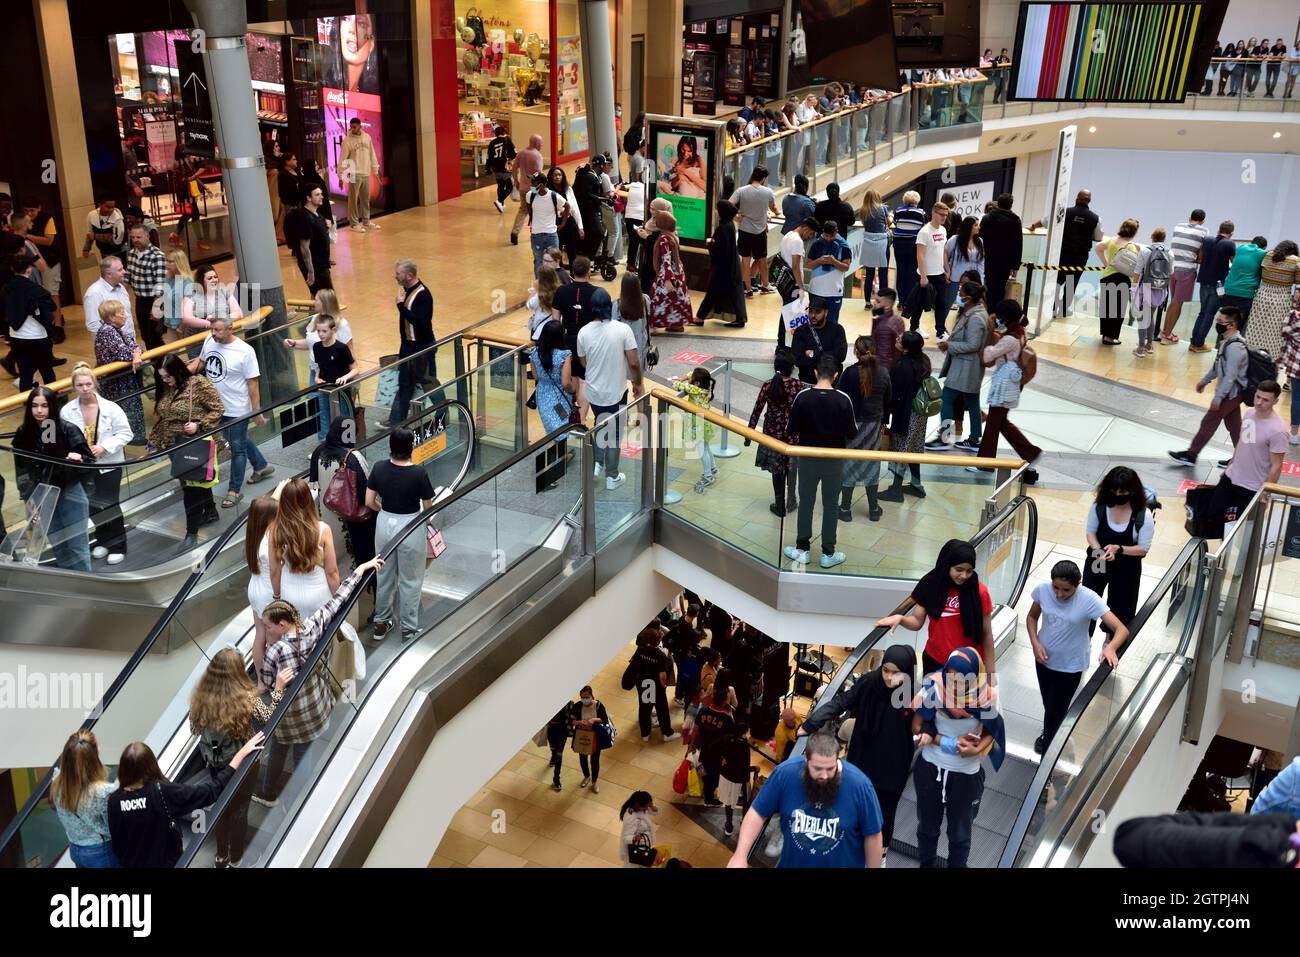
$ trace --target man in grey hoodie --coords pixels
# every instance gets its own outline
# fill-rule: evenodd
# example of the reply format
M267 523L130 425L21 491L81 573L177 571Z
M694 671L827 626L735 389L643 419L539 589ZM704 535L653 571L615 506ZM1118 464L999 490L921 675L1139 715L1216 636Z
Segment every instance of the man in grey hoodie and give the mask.
M1218 310L1215 321L1216 331L1222 335L1212 369L1197 383L1196 390L1199 394L1213 381L1218 381L1209 409L1205 414L1190 447L1184 451L1172 451L1168 453L1175 462L1188 467L1194 466L1200 451L1215 433L1221 423L1227 426L1234 448L1238 443L1241 424L1241 407L1247 379L1248 361L1248 347L1239 330L1241 322L1240 310L1233 306L1223 306Z

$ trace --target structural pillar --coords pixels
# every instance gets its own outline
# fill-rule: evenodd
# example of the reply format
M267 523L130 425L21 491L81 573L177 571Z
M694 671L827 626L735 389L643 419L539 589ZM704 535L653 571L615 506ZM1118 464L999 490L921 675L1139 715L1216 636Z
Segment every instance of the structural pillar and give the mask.
M607 152L611 156L617 156L618 139L615 124L615 105L612 49L610 39L610 20L608 0L580 0L578 8L585 90L585 101L591 153Z
M242 300L272 307L267 322L279 326L287 321L284 289L263 155L254 105L251 76L245 44L247 21L245 4L228 0L184 0L198 30L202 31L203 55L209 87L208 92L223 179L230 212L230 226ZM266 406L299 388L293 368L285 359L285 351L269 345L258 351L262 403Z
M644 111L669 115L681 115L683 111L681 96L682 77L684 6L683 0L653 0L646 25L645 52Z

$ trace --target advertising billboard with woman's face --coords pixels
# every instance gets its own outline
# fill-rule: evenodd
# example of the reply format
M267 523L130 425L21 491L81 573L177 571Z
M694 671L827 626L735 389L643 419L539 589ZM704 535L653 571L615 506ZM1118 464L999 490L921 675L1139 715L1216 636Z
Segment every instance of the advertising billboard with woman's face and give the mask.
M655 165L655 196L668 199L672 204L681 240L703 244L709 233L714 194L715 155L710 131L693 126L651 123L650 127L650 152Z

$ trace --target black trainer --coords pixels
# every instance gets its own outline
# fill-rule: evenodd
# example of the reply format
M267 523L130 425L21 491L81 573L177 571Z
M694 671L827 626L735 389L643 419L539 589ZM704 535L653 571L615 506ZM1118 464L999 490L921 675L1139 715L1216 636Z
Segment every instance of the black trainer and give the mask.
M1040 734L1035 741L1033 746L1034 754L1041 755L1045 752L1045 739L1043 734Z

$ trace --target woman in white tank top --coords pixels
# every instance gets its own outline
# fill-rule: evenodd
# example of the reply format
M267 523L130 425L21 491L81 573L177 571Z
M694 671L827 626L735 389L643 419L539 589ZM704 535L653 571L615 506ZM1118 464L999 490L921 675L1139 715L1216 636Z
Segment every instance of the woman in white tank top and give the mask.
M339 586L339 575L332 531L320 518L309 485L301 478L286 483L281 492L278 513L268 535L271 544L269 558L271 580L274 596L292 604L305 620L327 603Z
M266 633L262 615L264 608L273 599L273 589L271 581L271 569L268 551L269 529L277 514L277 503L271 495L257 497L250 505L245 533L245 548L246 564L250 574L247 590L248 601L254 618L255 634L253 649L253 659L259 676L266 643Z

